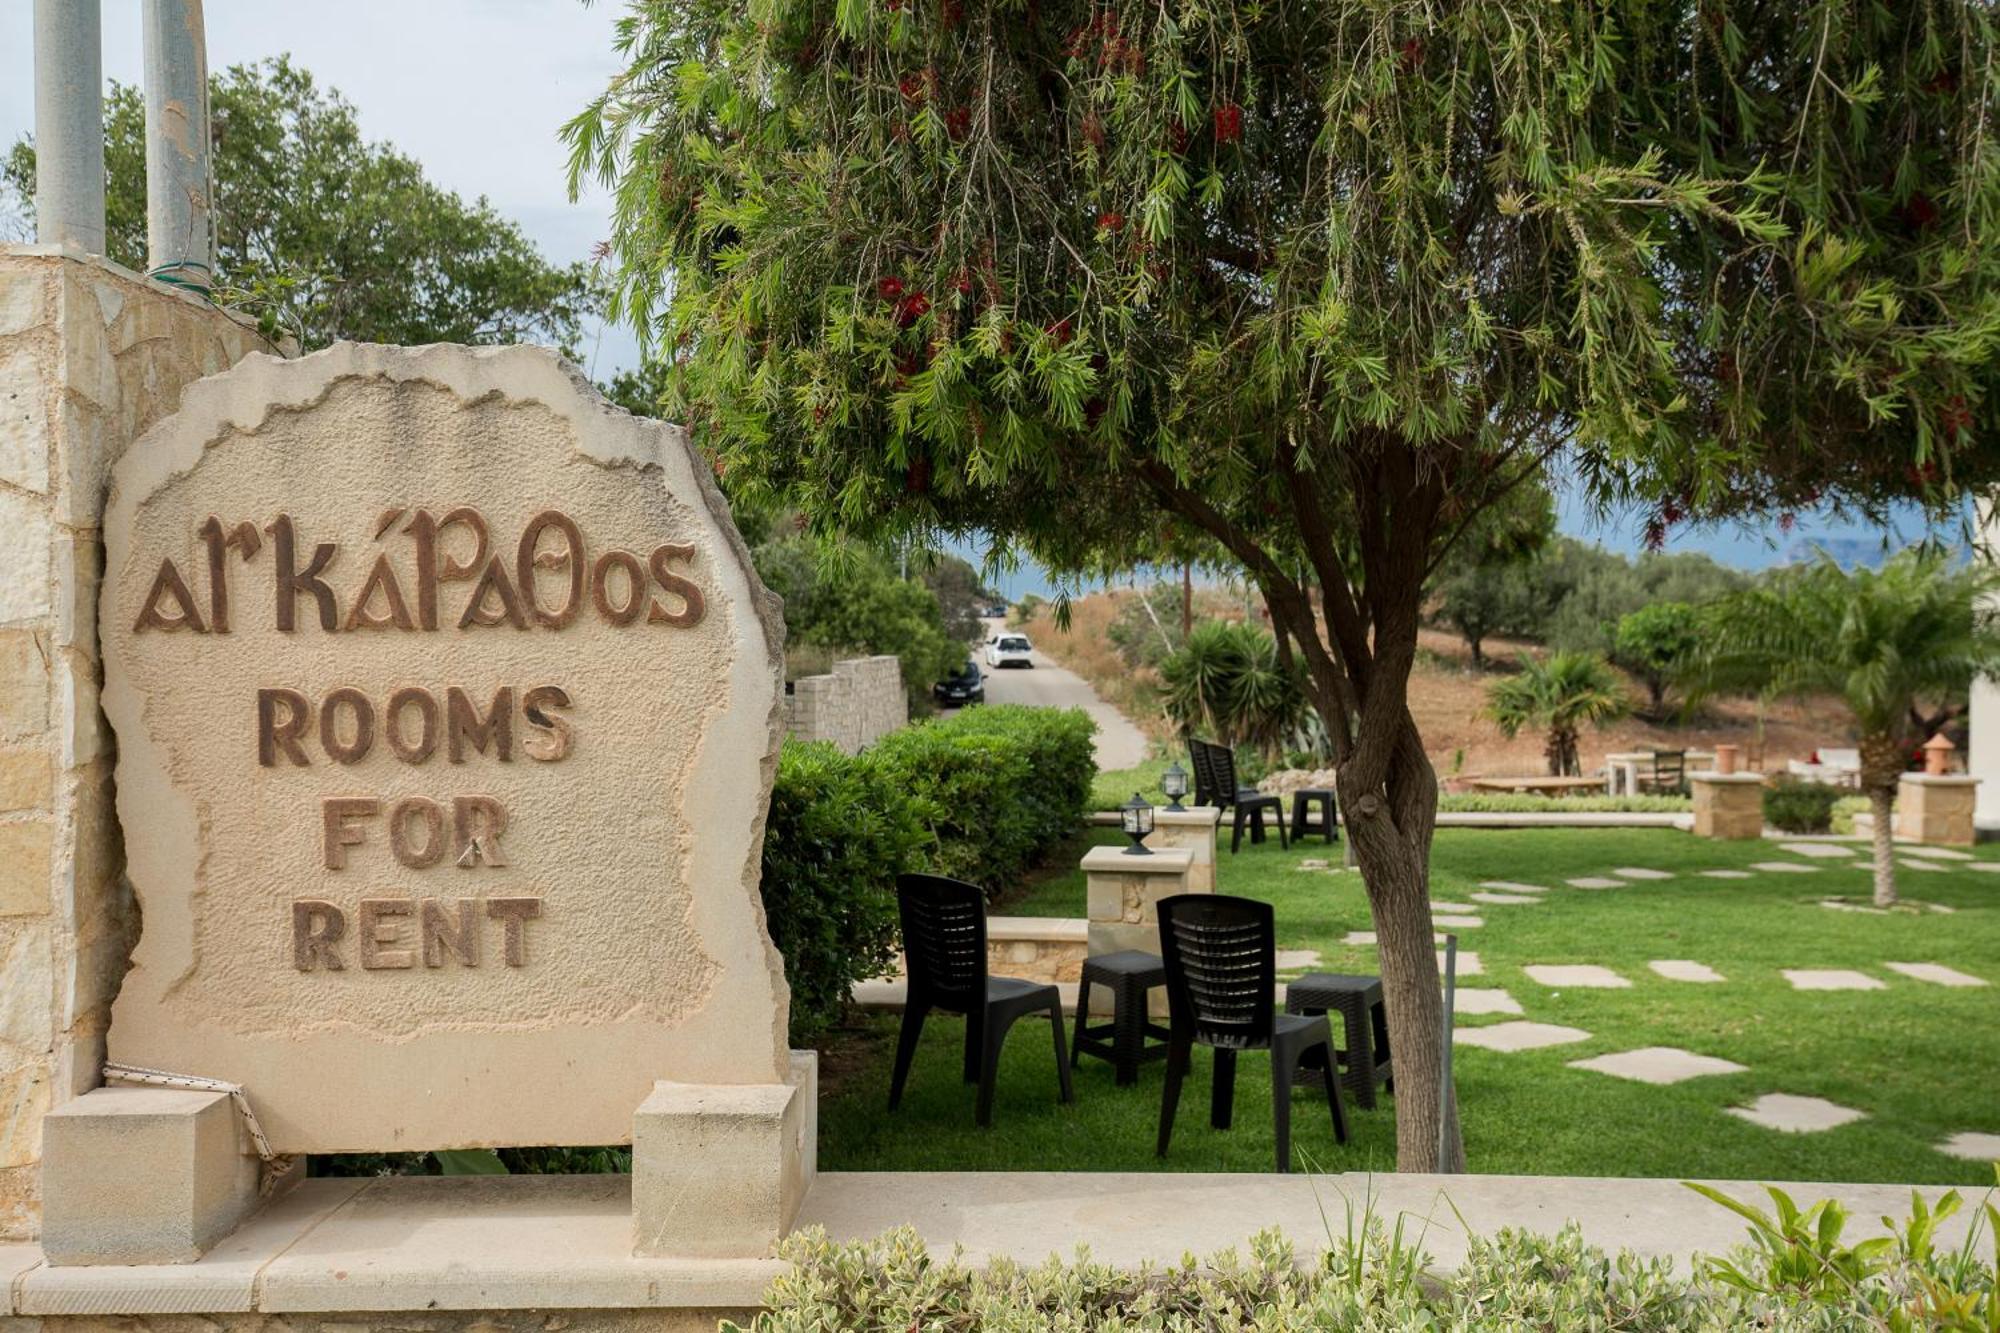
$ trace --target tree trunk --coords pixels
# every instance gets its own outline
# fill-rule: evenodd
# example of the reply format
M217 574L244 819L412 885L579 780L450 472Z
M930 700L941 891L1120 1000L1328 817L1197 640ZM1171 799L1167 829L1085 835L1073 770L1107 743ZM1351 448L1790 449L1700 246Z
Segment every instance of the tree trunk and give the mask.
M1471 664L1475 671L1483 671L1486 664L1483 652L1483 636L1478 636L1467 634L1464 637L1469 649Z
M1878 907L1892 907L1898 900L1893 861L1893 789L1877 787L1868 792L1873 821L1873 902Z

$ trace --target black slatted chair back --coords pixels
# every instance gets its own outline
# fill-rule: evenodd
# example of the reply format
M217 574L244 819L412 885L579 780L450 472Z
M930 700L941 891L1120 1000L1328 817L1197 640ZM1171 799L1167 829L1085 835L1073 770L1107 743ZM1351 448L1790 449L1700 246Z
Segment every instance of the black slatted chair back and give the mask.
M1214 777L1212 764L1209 753L1212 747L1206 742L1190 737L1188 744L1195 785L1194 802L1199 807L1219 807L1222 803Z
M898 876L899 911L908 978L908 1002L921 1001L950 1012L965 1012L984 1003L987 977L987 930L984 895L980 887L948 877L911 873Z
M1226 746L1212 745L1210 762L1216 786L1224 801L1233 804L1240 788L1233 750Z
M1217 894L1184 894L1167 897L1157 904L1172 1024L1176 1031L1191 1031L1198 1042L1225 1049L1257 1049L1271 1044L1276 981L1274 913L1269 902Z
M1657 785L1678 790L1685 786L1686 754L1684 750L1654 751L1652 755L1654 778Z

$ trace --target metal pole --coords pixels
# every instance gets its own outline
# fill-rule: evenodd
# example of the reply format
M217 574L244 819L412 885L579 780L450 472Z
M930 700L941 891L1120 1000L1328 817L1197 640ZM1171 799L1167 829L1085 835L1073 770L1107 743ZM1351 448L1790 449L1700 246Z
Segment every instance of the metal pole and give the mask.
M145 0L143 33L146 108L149 276L206 294L213 278L208 96L202 0Z
M1452 1079L1456 955L1458 943L1456 933L1447 934L1445 941L1445 968L1439 1101L1438 1116L1439 1121L1436 1165L1439 1172L1444 1173L1452 1170L1448 1155L1449 1131L1454 1095Z
M34 19L36 175L35 200L37 239L43 244L72 245L88 253L102 254L105 249L105 181L102 108L101 20L99 0L36 0Z

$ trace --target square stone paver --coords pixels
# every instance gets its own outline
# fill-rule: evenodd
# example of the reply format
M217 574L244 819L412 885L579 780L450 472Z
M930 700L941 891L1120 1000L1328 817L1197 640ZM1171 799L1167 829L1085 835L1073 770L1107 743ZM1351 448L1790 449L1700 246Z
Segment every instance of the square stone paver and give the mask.
M1753 877L1749 871L1733 869L1712 869L1698 872L1701 876L1717 879L1734 880L1747 879Z
M1865 1113L1816 1097L1774 1093L1760 1096L1747 1106L1726 1108L1727 1113L1769 1129L1793 1133L1822 1132L1865 1118Z
M1498 880L1481 882L1480 887L1484 889L1515 893L1539 894L1545 892L1544 886L1511 881ZM2000 862L1995 862L1993 867L2000 870Z
M1856 854L1857 849L1851 845L1829 842L1787 842L1779 844L1780 850L1811 859L1826 859L1849 858Z
M1718 983L1726 980L1724 976L1705 964L1687 960L1653 960L1648 963L1648 968L1661 977L1671 980L1693 983Z
M1322 957L1317 950L1281 950L1275 952L1275 965L1277 970L1285 971L1309 969L1319 966Z
M1565 880L1570 886L1581 889L1598 890L1625 887L1626 881L1618 879L1602 877L1581 877Z
M1515 1052L1589 1040L1590 1033L1580 1029L1559 1025L1526 1021L1510 1021L1497 1024L1453 1029L1455 1043L1503 1052Z
M1483 918L1474 915L1456 914L1435 914L1432 919L1435 925L1453 929L1469 929L1483 927Z
M1979 1161L2000 1160L2000 1134L1973 1132L1961 1132L1951 1136L1937 1145L1937 1150L1947 1155L1966 1160Z
M1637 867L1623 867L1614 869L1613 875L1629 880L1654 881L1674 878L1673 873L1651 868Z
M1883 965L1890 970L1913 979L1952 988L1970 988L1988 986L1988 982L1982 978L1961 972L1947 966L1931 963L1888 962Z
M1432 900L1431 905L1433 912L1456 913L1469 913L1476 912L1477 908L1473 904L1446 901Z
M1476 892L1468 896L1477 903L1493 905L1516 905L1535 904L1544 901L1540 896L1505 892Z
M1344 935L1342 943L1348 946L1373 946L1377 944L1377 933L1373 931L1352 931Z
M1474 951L1459 950L1456 956L1456 977L1461 978L1483 975L1483 969L1479 954ZM1437 962L1441 975L1445 965L1445 953L1440 949L1437 954Z
M1630 988L1632 981L1603 966L1585 965L1528 965L1522 969L1531 979L1547 987L1600 988Z
M1838 899L1825 899L1820 901L1821 907L1833 910L1854 913L1878 915L1889 915L1888 910L1857 901Z
M1965 864L1964 868L1971 870L1996 873L2000 873L2000 861L1974 861Z
M1896 857L1896 863L1898 867L1905 870L1936 873L1943 872L1950 868L1934 861L1917 858L1913 856L1904 855Z
M1960 850L1935 846L1912 846L1900 849L1910 855L1930 859L1952 861L1971 861L1975 859L1972 854Z
M1781 969L1782 975L1798 991L1873 990L1886 989L1886 984L1879 979L1858 971L1846 969Z
M1746 1067L1721 1058L1705 1056L1672 1047L1649 1047L1570 1062L1570 1068L1585 1069L1613 1076L1655 1085L1668 1085L1698 1077L1746 1072Z
M1751 864L1750 869L1763 872L1800 874L1805 873L1814 873L1819 867L1793 862L1764 861Z
M1463 1015L1503 1014L1519 1015L1523 1012L1518 1002L1505 990L1496 988L1456 988L1454 992L1454 1012Z

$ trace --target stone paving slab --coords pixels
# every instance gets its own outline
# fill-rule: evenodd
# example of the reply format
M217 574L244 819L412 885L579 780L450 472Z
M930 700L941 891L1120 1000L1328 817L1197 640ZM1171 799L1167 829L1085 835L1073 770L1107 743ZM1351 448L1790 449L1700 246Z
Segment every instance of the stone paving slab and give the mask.
M1540 896L1505 892L1475 892L1468 896L1476 903L1494 905L1516 905L1535 904L1544 901Z
M1675 878L1674 873L1656 869L1641 867L1621 867L1613 870L1613 875L1629 880L1648 881L1656 881Z
M1920 845L1903 848L1907 855L1928 859L1961 862L1972 861L1976 859L1973 854L1961 850L1929 845Z
M1471 929L1483 927L1483 918L1473 915L1448 913L1446 914L1435 914L1433 918L1434 924L1449 929Z
M1804 991L1873 990L1886 989L1886 984L1878 978L1852 969L1782 969L1781 973L1794 989Z
M1527 1021L1510 1021L1491 1025L1454 1029L1455 1044L1471 1046L1507 1053L1537 1049L1588 1040L1591 1034L1583 1030L1567 1026Z
M1709 878L1731 880L1738 880L1752 878L1752 874L1748 871L1733 869L1711 869L1698 872L1701 876Z
M1963 868L1970 870L1994 873L2000 873L2000 861L1974 861L1965 864Z
M1887 962L1883 965L1890 970L1913 979L1951 988L1966 988L1983 987L1989 984L1986 980L1943 965L1932 963Z
M1599 890L1625 887L1627 882L1619 879L1600 877L1579 877L1567 879L1566 883L1575 888L1591 890Z
M1504 1014L1519 1015L1523 1012L1518 1002L1505 990L1496 988L1456 988L1454 992L1454 1012L1461 1015Z
M1759 1097L1747 1106L1725 1108L1727 1113L1766 1128L1789 1133L1823 1132L1865 1118L1866 1113L1839 1105L1821 1098L1778 1093L1771 1093Z
M1949 867L1927 860L1920 859L1907 855L1896 857L1896 863L1899 868L1910 871L1929 872L1945 872Z
M1818 867L1795 862L1764 861L1751 864L1749 868L1753 870L1774 873L1790 873L1795 874L1814 873Z
M1819 905L1827 909L1852 913L1867 914L1882 916L1890 915L1888 910L1857 901L1838 899L1823 899Z
M1630 988L1633 982L1607 967L1585 964L1565 965L1528 965L1522 969L1530 978L1547 987L1556 988L1562 987L1608 989Z
M1480 888L1504 892L1539 894L1546 892L1545 886L1502 880L1480 882ZM2000 862L1995 862L1995 868L2000 870Z
M1275 952L1275 964L1278 971L1290 971L1314 968L1320 965L1321 956L1318 950L1285 950L1281 949Z
M1699 962L1687 960L1653 960L1648 963L1649 970L1666 979L1691 983L1718 983L1727 980L1724 976L1707 965Z
M1845 844L1826 842L1786 842L1779 844L1780 850L1811 859L1843 859L1853 857L1858 849Z
M1378 943L1376 931L1352 931L1345 934L1342 940L1343 944L1352 947L1374 946Z
M2000 1160L2000 1134L1975 1132L1959 1132L1937 1144L1937 1150L1947 1155L1965 1160L1980 1161Z
M1430 905L1434 913L1438 912L1453 913L1469 913L1476 912L1477 908L1471 904L1449 901L1432 900Z
M1475 951L1459 950L1456 956L1456 977L1461 978L1483 975L1483 968L1479 954ZM1437 960L1441 975L1445 965L1445 954L1441 949L1437 954Z
M1648 1047L1570 1062L1569 1067L1589 1070L1612 1076L1654 1085L1665 1086L1700 1077L1747 1072L1747 1067L1725 1059L1707 1056L1672 1047Z

